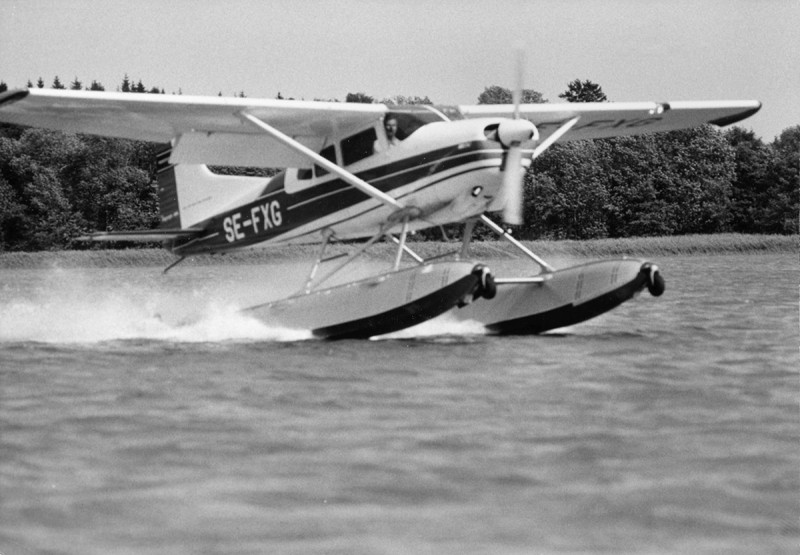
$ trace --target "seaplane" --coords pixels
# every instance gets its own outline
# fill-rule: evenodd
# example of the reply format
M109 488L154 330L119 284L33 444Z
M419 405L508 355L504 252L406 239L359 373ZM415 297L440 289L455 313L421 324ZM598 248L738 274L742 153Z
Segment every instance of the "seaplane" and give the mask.
M478 321L491 334L536 334L582 322L616 307L646 289L657 297L666 286L658 266L646 260L624 258L589 262L557 270L510 234L507 227L522 223L523 178L533 160L559 141L587 140L684 129L704 124L723 126L745 119L760 109L759 101L702 101L521 104L522 86L516 86L511 105L396 105L15 88L0 95L0 122L165 144L158 158L157 180L161 223L158 229L134 231L97 231L86 240L159 242L178 258L165 271L189 256L223 254L240 249L291 244L320 244L303 286L285 299L262 301L256 298L243 311L271 325L307 330L320 339L367 338L402 330L446 313L457 319ZM476 225L487 226L530 260L530 270L519 276L495 276L487 264L470 258L470 242ZM446 224L463 224L463 237L453 250L425 259L408 242L409 233ZM357 279L334 280L352 270L355 261L382 239L391 242L395 253L388 267ZM208 166L270 167L282 170L271 178L215 174ZM347 246L349 251L330 254L334 243ZM503 226L492 218L499 212Z

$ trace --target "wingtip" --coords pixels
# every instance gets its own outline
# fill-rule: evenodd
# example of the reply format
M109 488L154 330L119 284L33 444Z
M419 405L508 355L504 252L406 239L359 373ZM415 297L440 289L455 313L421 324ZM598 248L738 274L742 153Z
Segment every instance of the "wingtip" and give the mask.
M716 126L723 127L741 121L757 113L761 108L763 104L759 101L755 101L754 105L737 113L708 122Z
M24 98L29 94L29 89L14 89L1 93L0 94L0 106L1 106L15 102Z

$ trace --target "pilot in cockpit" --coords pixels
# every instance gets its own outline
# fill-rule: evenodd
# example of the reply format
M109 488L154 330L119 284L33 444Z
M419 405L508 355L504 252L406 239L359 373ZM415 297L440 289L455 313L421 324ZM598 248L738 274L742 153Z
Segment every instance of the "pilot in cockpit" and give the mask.
M401 140L397 137L398 127L398 122L397 117L391 114L387 114L384 119L384 128L386 133L387 145L386 149L390 149L400 144ZM383 146L379 140L374 142L374 153L382 152L384 150Z

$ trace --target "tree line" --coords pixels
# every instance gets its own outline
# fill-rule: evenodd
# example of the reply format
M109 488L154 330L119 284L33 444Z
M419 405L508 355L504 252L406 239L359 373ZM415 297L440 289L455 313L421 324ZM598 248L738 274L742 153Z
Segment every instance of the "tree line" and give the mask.
M535 160L525 177L525 224L514 231L522 239L581 239L725 232L797 234L800 207L800 125L787 128L772 142L766 143L752 132L738 127L722 130L706 126L687 130L555 145ZM155 153L164 146L145 142L64 133L48 130L0 124L0 251L24 251L86 247L75 238L92 231L118 231L155 228L159 221L156 190ZM559 97L570 102L607 101L601 87L590 81L574 80ZM510 103L511 90L491 85L478 96L478 103ZM163 94L163 89L132 82L126 75L118 91ZM432 104L428 97L400 95L379 100L389 104ZM246 168L213 168L220 173L272 174L269 170ZM530 89L523 91L523 102L548 102L540 93ZM359 92L347 94L346 102L376 102L372 96ZM75 77L69 88L104 89L96 80L87 87ZM66 89L56 77L52 84ZM8 88L0 81L0 93Z

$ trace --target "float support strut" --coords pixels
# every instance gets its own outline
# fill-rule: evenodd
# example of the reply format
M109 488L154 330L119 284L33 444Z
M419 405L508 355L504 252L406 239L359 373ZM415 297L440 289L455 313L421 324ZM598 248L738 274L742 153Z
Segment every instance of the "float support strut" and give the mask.
M502 228L486 216L482 214L481 220L493 230L519 249L541 267L544 272L554 272L556 269L551 266L510 235L507 231Z

